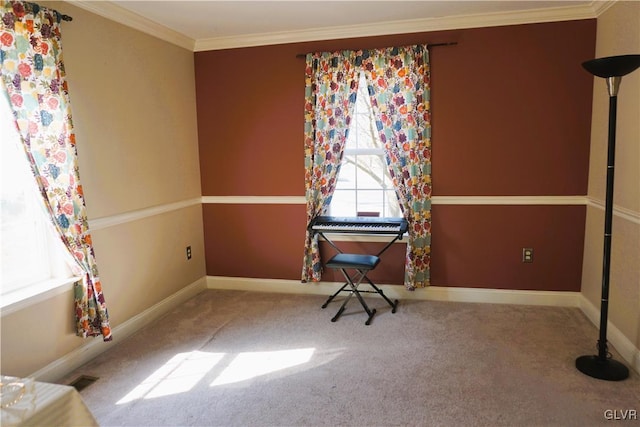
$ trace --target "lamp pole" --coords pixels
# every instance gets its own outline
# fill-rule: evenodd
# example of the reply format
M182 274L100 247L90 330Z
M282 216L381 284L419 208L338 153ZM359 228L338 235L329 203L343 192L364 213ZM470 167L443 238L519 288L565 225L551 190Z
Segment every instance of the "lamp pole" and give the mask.
M623 55L590 60L582 64L587 71L596 76L606 79L609 96L608 154L607 155L606 191L605 210L604 245L599 339L597 345L599 354L581 356L576 359L576 368L586 375L603 380L618 381L626 379L629 375L629 370L625 365L611 358L607 343L607 332L610 272L614 178L616 131L617 109L617 97L622 77L640 67L640 55Z

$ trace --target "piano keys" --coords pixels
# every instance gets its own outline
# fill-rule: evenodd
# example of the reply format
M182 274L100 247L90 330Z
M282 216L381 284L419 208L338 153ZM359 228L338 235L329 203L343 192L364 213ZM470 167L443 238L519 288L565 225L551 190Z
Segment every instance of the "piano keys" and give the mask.
M310 222L309 229L319 233L333 233L382 234L395 234L401 236L408 231L408 223L404 218L386 217L345 217L323 216L318 216Z

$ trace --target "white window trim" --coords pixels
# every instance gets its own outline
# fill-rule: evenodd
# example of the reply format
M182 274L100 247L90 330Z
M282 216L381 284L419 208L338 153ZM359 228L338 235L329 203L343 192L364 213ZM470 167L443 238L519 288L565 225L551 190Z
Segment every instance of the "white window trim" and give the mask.
M47 280L35 283L2 295L2 300L0 304L0 313L1 317L8 315L67 292L73 292L74 283L82 279L78 275L73 277L59 278Z
M36 227L37 232L41 238L38 250L42 250L43 254L41 261L47 268L40 277L31 277L32 282L23 284L17 281L9 284L5 290L0 287L0 313L2 317L69 291L73 292L73 284L81 278L75 276L69 266L70 257L57 237L49 220L46 213L42 210L33 214L30 218L37 222ZM27 196L27 206L34 211L40 208L36 204L41 202L37 200L39 196L37 186L33 183L33 193ZM6 93L0 93L0 102L2 102L2 114L11 114L9 104L2 97ZM25 170L28 168L25 157ZM29 172L25 171L25 175L29 176ZM3 181L2 185L6 185Z
M380 148L345 148L343 151L345 156L348 155L384 155L385 153L384 149Z
M373 147L366 145L362 147L358 138L359 134L357 130L359 120L365 120L373 127L372 117L373 111L367 89L367 83L364 71L360 71L358 79L359 83L358 90L358 100L364 100L367 105L366 109L357 101L354 109L350 129L355 133L350 133L343 150L343 158L341 166L343 166L346 157L355 157L354 165L356 169L355 179L350 181L350 186L341 185L340 181L341 169L339 173L334 195L338 194L349 194L344 192L353 192L355 211L352 215L356 216L360 210L367 210L360 202L361 195L364 199L366 194L380 194L382 198L379 215L383 217L391 215L389 211L396 207L401 210L399 202L393 203L389 197L388 191L394 191L392 179L387 169L385 169L386 155L384 146ZM358 180L358 169L357 160L358 156L379 156L382 161L382 176L379 176L384 184L379 188L362 188ZM342 211L345 206L338 201L338 197L334 197L328 209L328 215L341 215L335 210ZM374 131L369 137L381 144L379 137ZM369 138L363 134L362 134L367 142ZM357 126L352 130L351 126ZM376 207L379 202L375 202Z

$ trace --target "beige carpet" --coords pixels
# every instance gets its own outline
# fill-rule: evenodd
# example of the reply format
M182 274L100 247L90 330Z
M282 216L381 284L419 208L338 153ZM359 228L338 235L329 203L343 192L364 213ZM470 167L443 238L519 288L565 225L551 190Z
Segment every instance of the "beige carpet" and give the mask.
M612 425L606 415L621 417L622 411L634 410L640 413L640 376L633 370L629 379L618 383L593 379L577 371L574 365L576 356L596 353L597 330L577 308L567 308L401 300L395 315L381 298L366 298L378 311L370 326L363 325L366 317L355 298L337 323L330 322L340 303L334 302L322 310L323 296L209 290L190 300L157 322L117 345L68 377L88 375L100 378L80 393L102 426L552 426ZM621 422L615 425L639 425L638 420Z

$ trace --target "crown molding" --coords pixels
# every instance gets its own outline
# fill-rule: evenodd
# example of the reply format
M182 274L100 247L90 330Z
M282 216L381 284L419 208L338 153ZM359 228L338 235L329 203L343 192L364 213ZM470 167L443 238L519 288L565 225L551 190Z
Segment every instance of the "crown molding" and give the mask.
M596 17L598 17L601 15L617 2L620 0L592 0L590 6L593 10Z
M108 1L76 0L64 0L65 2L101 16L108 19L137 30L191 51L194 51L195 40L188 37L180 33L137 14Z
M481 14L396 21L348 26L317 28L300 31L278 32L232 36L195 40L108 1L76 0L65 0L66 2L101 16L194 52L202 51L313 41L361 37L473 28L590 19L596 18L614 4L618 0L594 0L588 4L578 4L572 6Z
M460 29L514 25L587 19L592 19L597 17L595 5L614 3L617 0L609 1L594 1L589 4L542 9L444 17L384 22L380 23L310 29L302 31L254 34L196 40L194 51L202 51L268 45L325 40L374 36Z

